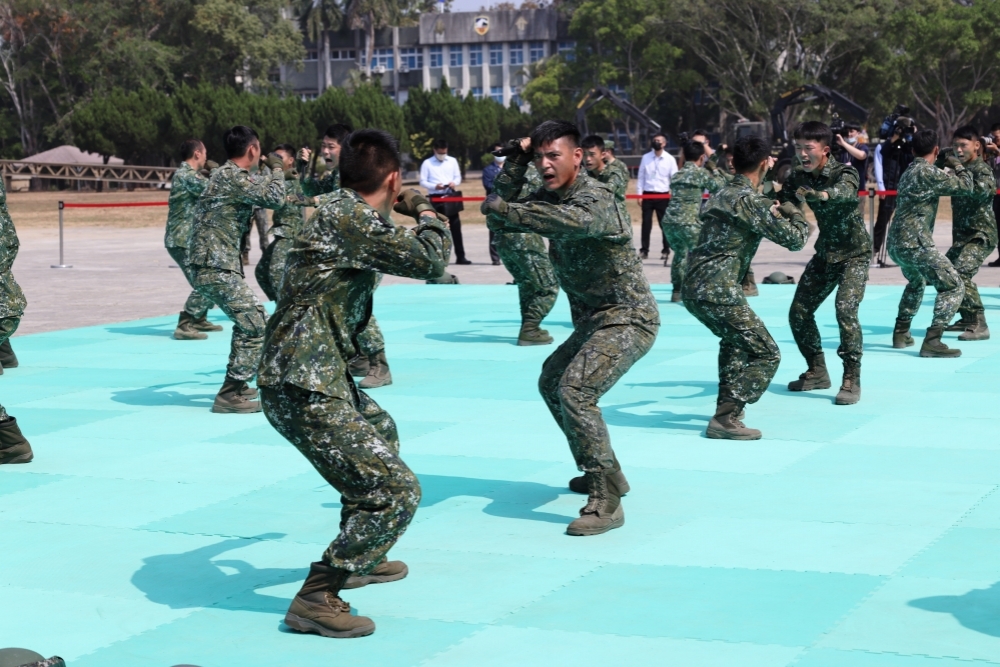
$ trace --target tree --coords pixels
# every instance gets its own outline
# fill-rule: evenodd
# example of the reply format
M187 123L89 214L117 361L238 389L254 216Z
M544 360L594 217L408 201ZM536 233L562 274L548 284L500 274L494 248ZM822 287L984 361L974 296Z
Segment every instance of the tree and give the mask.
M343 11L341 5L335 0L299 0L301 29L314 44L322 44L321 60L323 65L319 68L323 77L322 91L333 86L332 77L330 43L330 32L338 30L343 22Z
M77 139L77 144L82 150L99 153L106 158L115 154L131 164L139 163L142 158L159 157L169 153L169 129L172 117L170 98L164 93L148 88L130 92L117 89L104 96L98 97L78 107L72 118L73 131Z
M374 56L375 31L392 24L400 15L400 6L396 0L347 0L346 13L350 28L364 30L365 38L364 56L365 60L363 67L366 77L371 77L371 63Z

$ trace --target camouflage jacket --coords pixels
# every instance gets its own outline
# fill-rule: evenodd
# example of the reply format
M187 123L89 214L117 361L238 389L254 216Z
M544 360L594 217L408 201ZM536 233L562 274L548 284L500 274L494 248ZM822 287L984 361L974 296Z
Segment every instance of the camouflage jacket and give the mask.
M253 174L228 161L212 173L207 187L199 200L198 211L194 221L188 243L187 259L190 266L209 267L243 273L240 255L242 237L251 227L251 218L254 207L276 209L285 204L284 176L282 170L265 173Z
M307 167L302 169L302 173L300 179L302 193L307 196L313 197L336 192L340 187L340 183L339 168L329 169L318 179Z
M451 250L451 237L446 224L434 219L423 221L412 231L396 226L370 206L353 190L343 188L336 198L332 198L316 210L302 227L288 256L285 275L275 313L268 322L261 364L257 382L261 386L289 384L320 393L347 398L347 361L356 354L356 336L367 326L372 310L372 295L383 273L419 279L437 278L445 272Z
M838 263L851 258L869 256L872 251L872 241L859 210L859 174L853 166L835 161L831 157L819 173L808 173L799 164L792 169L777 195L778 201L802 205L794 193L799 188L805 186L829 194L829 200L807 202L817 220L819 233L815 246L816 255L830 263Z
M970 195L953 197L951 201L953 216L952 234L954 243L965 243L977 238L984 240L988 246L996 246L998 238L995 214L993 208L993 202L996 191L996 186L991 168L981 159L977 159L965 166L973 174L973 191Z
M741 282L761 241L765 237L792 251L803 249L808 236L808 224L800 211L790 219L774 216L769 210L773 203L771 199L755 191L749 179L743 175L736 175L731 184L723 188L709 199L701 216L702 225L698 245L688 254L687 271L683 286L683 298L719 304L737 305L745 303Z
M287 203L273 211L271 232L275 238L293 238L305 220L305 212L302 206L292 203ZM285 175L284 185L286 197L302 194L302 188L299 180L293 171Z
M186 248L193 220L197 213L198 199L208 184L208 180L186 162L182 162L172 178L165 235L165 244L166 248L177 247Z
M935 244L932 235L940 196L971 195L974 186L973 173L960 165L952 175L920 158L916 158L901 176L898 186L897 205L888 233L887 248L891 252L895 249L935 248Z
M616 159L605 167L599 174L587 173L599 181L608 185L612 188L616 197L621 201L625 201L626 194L630 176L628 169L621 160Z
M2 179L0 179L0 317L20 317L23 313L26 306L26 299L20 287L12 275L11 270L19 249L19 242L15 228L6 203L6 193Z
M663 220L664 224L695 226L699 225L699 216L703 201L703 195L706 190L711 193L717 192L726 185L728 179L719 171L712 172L691 162L686 162L682 168L671 177L671 198Z
M492 229L504 231L533 232L550 239L549 254L559 285L566 293L570 303L574 326L593 328L617 324L659 324L659 313L641 264L632 246L632 227L623 202L617 199L609 186L598 182L582 172L565 192L548 191L542 187L522 198L526 167L508 160L494 184L494 192L510 203L506 217L491 213L486 220Z

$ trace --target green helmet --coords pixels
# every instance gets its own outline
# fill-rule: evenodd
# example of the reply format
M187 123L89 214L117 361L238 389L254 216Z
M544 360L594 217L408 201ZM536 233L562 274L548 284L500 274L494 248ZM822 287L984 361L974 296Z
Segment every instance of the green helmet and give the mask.
M31 650L19 648L5 648L0 650L0 667L65 667L65 662L60 657L54 657L46 660L43 656Z

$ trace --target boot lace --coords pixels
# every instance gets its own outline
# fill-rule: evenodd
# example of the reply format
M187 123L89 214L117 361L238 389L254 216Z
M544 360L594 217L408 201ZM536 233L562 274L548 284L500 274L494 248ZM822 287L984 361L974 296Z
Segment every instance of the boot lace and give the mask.
M336 594L330 591L325 591L325 598L328 605L335 611L343 613L350 613L350 605L344 601Z

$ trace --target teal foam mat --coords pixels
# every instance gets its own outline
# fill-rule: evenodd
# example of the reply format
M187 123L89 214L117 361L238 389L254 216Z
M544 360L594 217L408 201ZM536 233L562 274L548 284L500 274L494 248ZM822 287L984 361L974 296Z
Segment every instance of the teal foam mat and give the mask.
M19 337L12 341L22 364L0 376L0 401L16 416L37 454L33 464L0 467L0 643L65 657L69 667L326 664L394 666L597 664L765 667L947 667L1000 664L1000 423L994 407L1000 399L1000 339L962 344L960 360L925 359L889 344L901 287L871 286L860 311L866 340L861 404L834 406L835 389L794 395L785 386L805 369L786 322L793 289L766 285L751 304L768 325L784 355L775 383L746 418L766 436L757 442L712 441L702 435L715 406L717 340L679 305L669 303L670 286L654 286L664 322L654 349L601 401L611 437L633 490L624 500L626 526L603 536L573 539L563 532L585 501L565 487L575 469L565 441L537 394L537 375L552 346L518 348L517 290L509 286L414 286L384 286L376 295L375 311L384 331L395 384L370 392L398 422L404 458L420 477L424 499L412 525L392 553L409 564L410 576L399 582L344 592L356 611L377 621L374 636L348 641L295 634L281 620L305 572L338 530L340 497L259 415L214 415L208 411L223 376L230 326L217 310L210 316L227 328L204 341L173 341L174 318L160 318ZM831 300L817 314L832 374L839 380L837 328ZM572 329L563 296L545 324L559 343ZM1000 311L1000 289L983 289L990 320ZM932 291L928 293L914 332L930 322Z

